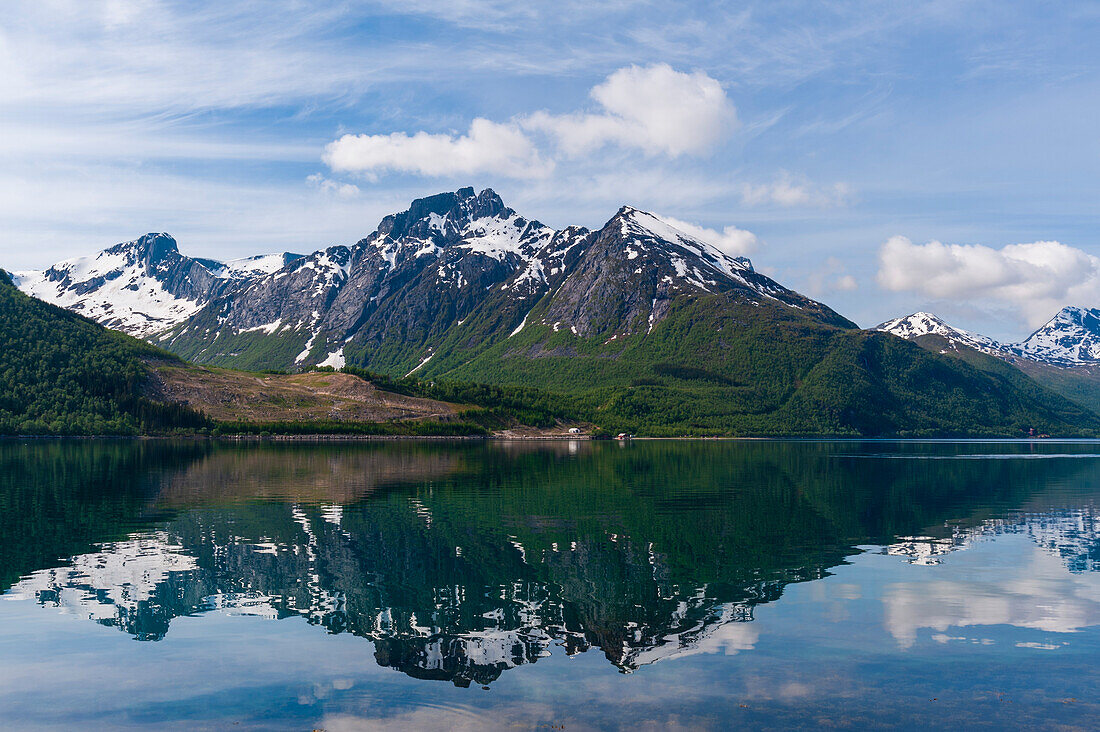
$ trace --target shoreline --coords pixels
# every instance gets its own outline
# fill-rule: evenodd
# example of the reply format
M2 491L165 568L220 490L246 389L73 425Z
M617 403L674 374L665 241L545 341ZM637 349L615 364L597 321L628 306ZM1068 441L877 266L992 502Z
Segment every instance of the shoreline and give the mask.
M983 442L1012 443L1077 443L1100 442L1100 437L1007 437L1003 436L953 437L948 436L926 437L878 436L874 437L815 435L804 436L790 435L760 436L639 436L622 440L615 438L595 438L590 435L369 435L343 434L277 434L262 436L249 434L233 435L185 435L0 435L0 441L147 441L204 441L234 443L387 442L402 441L433 442L588 442L625 444L632 442L687 441L702 442L759 442L763 441L806 442L910 442L979 443Z

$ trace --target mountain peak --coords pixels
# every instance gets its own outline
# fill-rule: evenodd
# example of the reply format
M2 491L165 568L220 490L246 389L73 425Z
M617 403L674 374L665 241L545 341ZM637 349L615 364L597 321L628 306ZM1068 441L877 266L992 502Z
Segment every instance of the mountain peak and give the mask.
M1079 307L1080 306L1065 306L1047 323L1049 324L1058 321L1067 321L1087 327L1100 329L1100 309Z
M378 232L393 239L411 235L426 235L433 228L443 231L443 221L450 220L458 230L462 230L465 225L471 221L484 218L507 218L516 212L508 208L496 192L488 187L475 195L473 187L464 187L452 192L444 192L414 200L406 211L386 216L378 226Z
M927 335L938 335L953 343L957 343L985 353L999 353L1004 351L1004 346L991 338L953 327L934 314L922 310L910 315L894 319L876 326L874 330L888 332L906 339L913 339Z
M1093 363L1100 361L1100 309L1069 306L1063 308L1049 321L1033 333L1017 347L1020 353L1034 359L1065 365Z
M729 275L739 270L754 271L750 260L745 257L727 254L719 246L703 237L703 230L690 231L686 228L697 229L699 227L689 227L680 222L624 204L604 228L613 228L616 223L624 238L640 237L664 241L689 250L701 257L711 265Z
M155 232L146 234L135 240L118 244L106 250L107 253L116 254L128 254L132 253L135 260L151 264L156 264L172 254L179 254L178 245L176 241L170 234L162 232Z
M956 330L935 314L924 311L919 311L909 315L893 319L880 324L874 329L894 333L903 337L912 337L932 333L936 333L945 328L954 331Z

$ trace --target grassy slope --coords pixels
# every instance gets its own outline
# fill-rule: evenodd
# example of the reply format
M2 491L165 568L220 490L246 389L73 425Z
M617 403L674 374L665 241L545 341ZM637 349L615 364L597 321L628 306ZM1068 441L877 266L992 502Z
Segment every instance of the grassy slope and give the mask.
M166 400L184 402L214 419L225 421L334 421L451 420L463 408L459 405L385 392L352 375L332 372L310 372L298 374L274 374L252 373L184 364L156 364L153 370L152 391Z

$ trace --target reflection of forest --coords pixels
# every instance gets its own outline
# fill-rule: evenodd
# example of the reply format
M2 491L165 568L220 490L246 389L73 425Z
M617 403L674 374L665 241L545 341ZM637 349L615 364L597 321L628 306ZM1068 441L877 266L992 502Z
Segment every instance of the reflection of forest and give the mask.
M486 684L514 665L533 662L557 643L571 653L597 648L624 672L672 654L753 647L753 606L777 599L787 583L821 578L859 544L895 542L898 536L926 535L951 542L963 531L981 531L1017 507L1047 500L1064 486L1075 486L1077 502L1094 474L1092 460L897 460L854 458L855 445L819 443L650 443L630 445L520 445L428 443L233 447L203 443L0 443L0 568L6 587L46 604L63 605L143 639L162 638L174 617L213 609L278 617L299 616L331 632L347 632L373 640L378 662L417 677ZM1075 556L1097 552L1096 523L1076 522ZM1027 514L1047 528L1048 544L1060 524L1046 514Z

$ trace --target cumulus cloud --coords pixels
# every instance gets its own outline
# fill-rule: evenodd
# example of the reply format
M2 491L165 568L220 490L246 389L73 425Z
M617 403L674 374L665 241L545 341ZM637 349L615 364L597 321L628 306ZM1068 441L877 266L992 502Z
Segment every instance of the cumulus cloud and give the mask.
M803 206L830 207L845 205L851 197L852 191L847 184L839 182L829 186L817 186L806 178L783 172L772 183L755 184L745 183L740 190L743 204L750 206L765 205L774 205L786 207Z
M660 216L663 220L677 229L699 240L709 244L732 256L746 256L754 252L758 244L758 239L756 235L749 231L730 226L726 226L721 232L667 216Z
M309 184L325 193L331 194L341 198L353 198L359 195L360 191L357 185L331 180L326 178L320 174L312 174L306 179Z
M701 154L709 150L737 125L736 110L719 82L702 71L689 73L677 71L665 63L642 67L632 66L617 70L589 92L602 110L594 113L580 112L567 115L552 115L546 112L537 112L522 120L524 128L549 133L567 155L580 155L610 144L641 149L648 154L663 154L674 157L686 154Z
M671 157L706 152L737 124L736 111L719 82L700 71L689 73L676 71L665 63L645 67L631 66L617 70L589 92L602 111L555 116L542 111L501 123L477 117L465 135L396 132L388 134L348 134L327 145L322 159L332 170L374 176L388 171L431 176L450 176L484 173L527 179L545 177L554 169L554 154L580 155L610 144L639 149L650 155L662 154ZM552 139L557 149L542 151L531 133L542 133Z
M999 249L981 245L958 245L932 241L919 246L904 236L894 236L880 248L877 281L886 290L913 292L937 299L1003 304L1016 309L1033 328L1041 325L1063 306L1072 304L1095 305L1100 298L1100 258L1053 240L1007 245Z
M372 175L384 172L402 172L430 176L450 176L477 173L489 173L518 178L533 178L547 175L553 168L553 162L544 160L531 140L514 124L493 122L483 118L476 118L465 135L431 134L422 131L411 135L405 133L345 135L327 145L322 159L333 171L362 173Z

